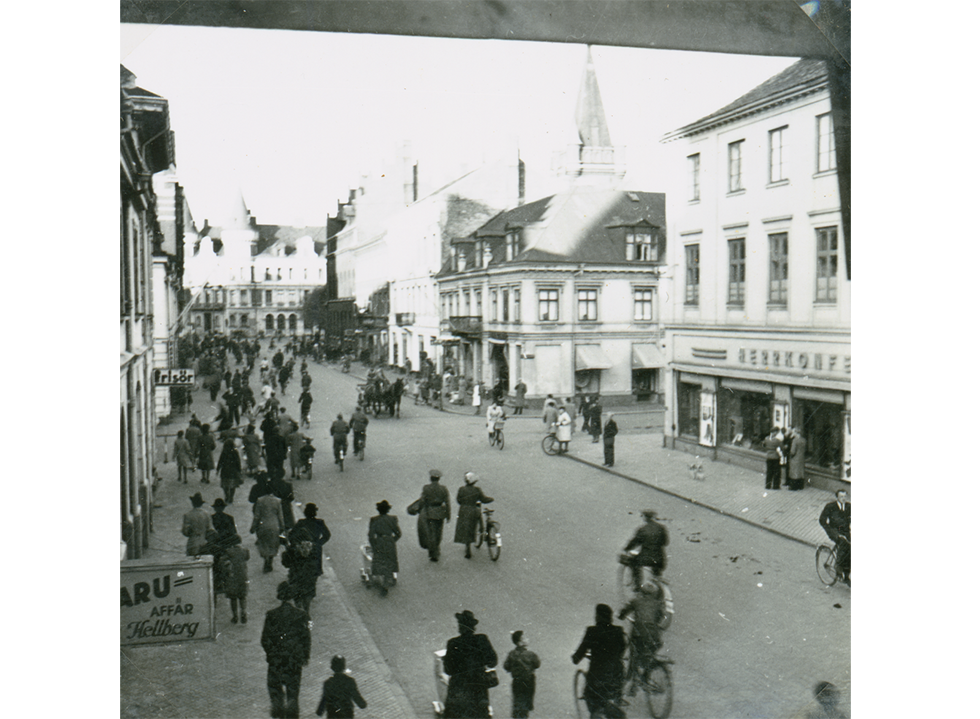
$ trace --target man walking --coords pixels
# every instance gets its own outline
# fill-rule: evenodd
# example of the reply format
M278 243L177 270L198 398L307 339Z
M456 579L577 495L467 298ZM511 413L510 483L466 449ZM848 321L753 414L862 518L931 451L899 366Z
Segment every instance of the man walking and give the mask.
M430 483L422 488L421 501L420 519L424 524L426 535L426 543L430 561L438 562L443 531L443 523L450 521L450 496L447 488L439 483L441 476L441 471L434 469L430 471Z
M206 533L212 529L211 518L207 511L203 509L204 499L199 491L190 498L192 509L183 515L182 533L188 540L186 546L186 556L198 556L206 542Z
M278 719L299 719L298 701L302 669L309 661L311 646L310 620L306 613L292 604L293 593L289 582L281 582L277 590L277 597L281 602L280 606L267 612L261 638L261 645L265 652L268 665L267 684L271 702L271 717Z

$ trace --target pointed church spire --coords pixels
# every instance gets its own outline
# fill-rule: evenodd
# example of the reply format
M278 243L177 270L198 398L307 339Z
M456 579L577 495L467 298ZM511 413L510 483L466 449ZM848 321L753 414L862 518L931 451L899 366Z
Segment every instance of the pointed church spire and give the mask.
M229 229L248 229L250 226L250 213L245 202L240 188L237 194L237 199L232 202L230 209L231 213L228 218L226 227Z
M575 119L578 130L580 141L584 147L610 147L612 143L610 137L595 71L591 50L591 46L587 46L587 58L576 106Z

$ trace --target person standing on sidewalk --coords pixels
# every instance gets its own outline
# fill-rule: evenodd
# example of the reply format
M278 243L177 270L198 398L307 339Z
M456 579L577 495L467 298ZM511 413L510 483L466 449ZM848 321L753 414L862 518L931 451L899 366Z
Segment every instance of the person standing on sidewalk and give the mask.
M367 703L359 692L356 682L346 671L346 659L340 655L335 655L331 661L331 669L335 674L324 682L321 700L316 711L316 716L323 716L325 711L328 719L354 719L354 704L363 709L367 708Z
M599 439L602 434L602 408L598 392L590 405L590 433L593 438L593 443L598 443Z
M515 719L527 719L533 708L536 680L535 670L540 667L540 660L537 654L527 649L528 641L523 632L519 630L512 633L511 637L515 647L508 655L503 665L503 669L512 674L512 712L511 716Z
M523 415L524 410L527 405L526 395L527 391L527 386L521 378L514 388L515 395L514 410L514 415Z
M603 430L604 467L613 467L615 460L615 438L618 433L618 426L614 419L614 415L610 413L607 421Z
M783 451L780 435L781 431L779 427L773 426L769 435L763 442L763 446L766 450L766 475L765 488L776 490L780 489L781 477L781 459Z
M430 483L422 488L421 499L420 519L425 529L426 545L430 561L438 562L443 531L443 524L451 519L449 490L438 482L442 475L440 470L434 469L430 471Z
M454 543L464 544L466 548L464 557L468 559L472 558L471 544L476 541L478 531L482 531L483 524L482 522L481 505L493 502L493 498L484 494L481 488L476 486L477 476L472 472L467 472L464 477L464 485L458 490L457 501L459 505L457 521L454 537Z
M300 715L298 700L303 666L307 665L310 657L311 645L310 619L307 613L291 604L292 592L289 582L281 582L277 589L277 597L281 605L267 612L261 638L261 645L265 652L268 665L267 684L271 702L271 716L275 719L297 719Z
M207 532L212 529L211 517L203 507L205 502L200 492L190 497L192 509L183 515L182 534L187 537L186 556L198 556L206 543Z
M187 483L187 473L189 469L193 471L194 463L192 456L190 442L184 438L184 431L178 431L173 450L175 462L177 466L178 474L178 482Z
M551 433L556 431L556 426L558 419L558 413L557 404L553 398L549 395L544 404L542 421L546 426L548 432Z
M789 436L790 440L789 455L788 482L788 489L795 491L802 490L805 485L805 462L806 440L798 426L791 428Z
M561 406L558 410L557 427L556 436L559 443L558 453L561 454L567 453L572 431L571 426L572 421L565 407Z

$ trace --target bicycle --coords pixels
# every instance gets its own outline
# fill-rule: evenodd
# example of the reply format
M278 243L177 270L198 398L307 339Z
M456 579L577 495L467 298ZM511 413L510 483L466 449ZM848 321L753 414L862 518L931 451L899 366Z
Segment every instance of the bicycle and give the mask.
M494 424L494 430L489 436L489 443L491 447L496 445L500 451L504 448L504 437L503 428L505 419L497 419Z
M837 544L833 546L825 545L821 545L817 548L815 556L816 566L816 570L818 577L822 583L828 586L833 586L839 580L843 579L843 574L839 569L837 559ZM843 541L849 541L843 538Z
M496 561L499 559L501 546L501 535L499 523L492 516L495 510L483 506L483 514L485 518L482 530L478 532L476 544L477 550L486 542L489 555L492 561Z
M550 430L542 440L542 448L546 455L552 456L557 454L560 444L554 430Z
M673 692L669 665L675 663L671 659L657 655L656 650L652 651L639 652L632 638L629 645L629 654L627 672L629 689L628 696L635 696L638 691L642 691L650 714L655 719L666 719L671 711ZM669 625L669 620L665 619L662 629ZM668 612L667 617L672 615Z
M587 671L582 668L577 669L573 678L573 695L578 719L589 719L592 715L589 710L586 698ZM619 705L614 702L610 701L600 711L601 716L608 717L626 717L625 713ZM587 653L585 657L591 659L590 653Z
M354 453L360 461L364 461L364 456L366 444L366 432L358 432L353 432L354 438Z

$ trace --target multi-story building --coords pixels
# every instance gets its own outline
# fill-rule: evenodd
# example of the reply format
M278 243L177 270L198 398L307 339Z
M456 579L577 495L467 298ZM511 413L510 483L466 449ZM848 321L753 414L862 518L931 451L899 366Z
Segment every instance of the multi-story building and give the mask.
M155 343L167 345L167 338L155 337L153 284L159 270L161 288L173 285L175 279L167 274L179 268L165 256L172 248L164 242L157 223L155 197L152 185L152 176L171 167L174 162L174 138L170 129L168 104L165 99L136 86L134 74L121 65L120 150L120 451L121 540L126 558L139 558L148 544L152 521L154 434L156 423L153 377Z
M681 191L671 196L668 250L671 280L664 301L665 337L669 360L665 385L668 410L665 430L669 443L754 468L765 466L761 443L771 426L800 426L806 439L807 474L811 481L828 486L850 481L850 321L851 285L843 254L842 218L836 173L837 159L826 68L821 60L801 60L719 111L668 134L664 139L676 148L677 175L687 178Z
M257 224L239 194L229 217L220 227L210 227L206 220L199 237L185 233L185 286L195 294L190 313L191 328L199 332L242 332L248 336L276 334L299 335L306 331L303 315L304 302L313 290L326 284L325 227L293 227Z

